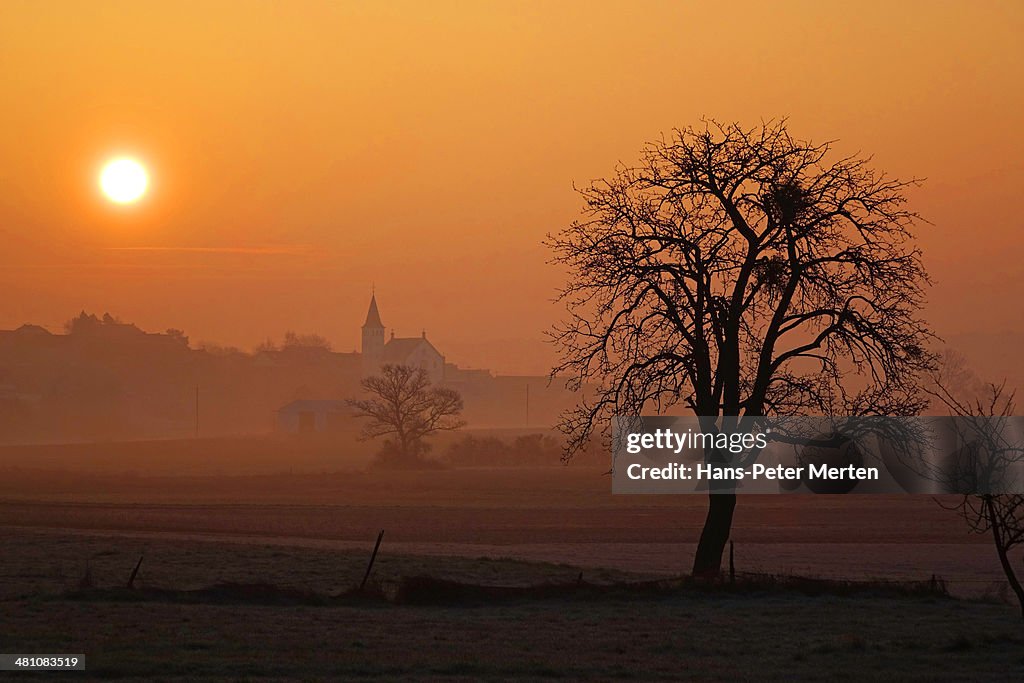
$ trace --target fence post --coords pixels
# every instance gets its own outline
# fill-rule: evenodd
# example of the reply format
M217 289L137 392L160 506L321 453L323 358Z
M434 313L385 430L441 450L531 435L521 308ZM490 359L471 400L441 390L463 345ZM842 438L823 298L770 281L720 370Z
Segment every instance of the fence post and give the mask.
M133 586L133 584L142 563L144 555L139 557L139 559L133 570L130 575L129 579L127 583L127 588L131 589Z
M360 592L364 589L366 583L369 577L384 534L383 528L379 533L364 576L360 585Z

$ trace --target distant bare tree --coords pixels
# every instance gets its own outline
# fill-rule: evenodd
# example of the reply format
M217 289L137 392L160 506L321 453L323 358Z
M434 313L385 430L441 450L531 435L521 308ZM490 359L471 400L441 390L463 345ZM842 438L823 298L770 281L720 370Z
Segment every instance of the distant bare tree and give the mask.
M595 181L580 191L585 202L584 217L545 241L570 277L560 294L570 317L550 333L563 358L551 375L568 377L571 388L597 382L596 395L562 417L561 429L568 437L567 458L598 432L607 437L608 418L683 405L704 419L704 431L736 429L739 418L808 414L861 415L913 415L925 404L915 378L934 363L925 345L933 334L918 314L928 278L910 231L918 216L905 208L908 183L872 170L869 158L854 156L830 160L832 146L793 139L782 120L751 128L713 122L677 131L645 148L639 166L620 166L610 178ZM718 575L736 501L733 487L710 490L709 509L692 568L696 575ZM720 463L726 454L706 451L705 460Z
M1008 418L1016 413L1014 392L1006 390L1005 384L989 384L979 391L972 374L954 362L935 375L933 386L926 390L947 407L952 415L962 418L958 423L962 432L958 436L964 447L962 451L970 456L968 465L970 480L964 481L963 472L957 471L957 483L977 493L963 496L951 506L939 501L943 506L956 511L966 522L971 532L990 535L1008 583L1016 597L1024 620L1024 588L1014 569L1011 556L1017 548L1024 547L1024 495L998 492L998 482L1018 484L1022 482L1005 482L1008 469L1024 460L1024 445L1018 436L1003 428ZM981 418L972 422L971 417Z
M328 339L318 334L299 334L292 331L287 331L284 336L282 347L285 350L316 350L331 351L331 344Z
M64 331L68 334L74 334L81 331L86 328L96 326L102 324L101 320L94 314L88 314L83 310L79 315L64 322Z
M279 348L272 339L268 338L261 342L254 348L254 353L258 354L278 351Z
M452 431L466 424L458 417L463 408L463 401L458 392L449 388L432 386L424 369L401 365L383 365L379 374L364 378L360 385L371 398L348 400L357 417L370 419L361 432L364 438L390 436L394 440L387 443L384 453L393 453L392 464L406 466L420 463L427 450L426 438L439 431Z
M175 328L168 328L165 332L166 335L186 347L189 345L189 337L183 332L185 331Z
M142 332L135 324L125 323L108 312L99 317L94 314L87 314L84 310L77 316L70 319L64 323L64 329L67 334L74 334L87 333L102 328L123 327Z
M234 346L227 346L219 344L215 342L205 341L200 341L197 346L198 349L212 356L223 357L233 357L244 356L245 352Z

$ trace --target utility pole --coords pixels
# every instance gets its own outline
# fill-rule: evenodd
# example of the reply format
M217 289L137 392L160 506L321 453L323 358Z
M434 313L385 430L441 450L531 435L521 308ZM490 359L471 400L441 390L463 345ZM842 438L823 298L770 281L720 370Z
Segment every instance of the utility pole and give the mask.
M525 426L528 427L529 425L529 408L530 388L528 380L526 386L525 409Z
M199 437L199 385L195 385L195 438L198 439Z

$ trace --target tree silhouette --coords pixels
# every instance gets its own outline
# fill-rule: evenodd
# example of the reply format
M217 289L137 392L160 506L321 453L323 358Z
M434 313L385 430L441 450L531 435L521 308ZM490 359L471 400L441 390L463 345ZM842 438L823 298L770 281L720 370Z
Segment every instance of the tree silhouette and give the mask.
M559 427L568 436L567 458L598 433L608 437L609 417L684 406L701 418L704 431L736 429L739 419L777 415L913 415L926 403L918 390L917 376L933 366L933 355L924 346L933 333L917 314L928 279L910 231L918 216L905 208L905 190L916 182L893 179L871 169L869 157L852 156L829 161L832 146L793 139L784 120L750 128L708 121L703 127L678 130L645 148L638 166L619 166L612 176L583 187L584 216L544 242L554 251L553 263L566 269L570 279L559 294L569 317L549 333L562 358L551 374L567 377L574 388L596 383L596 391L563 417ZM717 575L732 523L736 491L728 485L710 490L708 513L692 566L696 575ZM704 459L719 463L725 455L709 450Z
M371 397L367 399L348 400L357 417L370 418L362 431L364 439L391 435L390 448L383 452L393 454L394 465L412 465L420 461L427 450L426 438L433 433L458 429L466 423L458 418L463 408L463 401L458 392L449 388L431 386L428 375L423 369L402 365L383 365L379 374L364 378L360 384Z
M953 509L963 518L971 532L990 536L1008 584L1017 599L1022 619L1024 619L1024 587L1013 566L1011 555L1024 545L1024 494L1003 492L1020 484L1012 474L1024 460L1024 442L1019 434L1008 428L1017 413L1014 393L1003 384L983 384L965 367L961 356L955 354L946 357L932 377L933 381L925 390L949 410L950 415L957 417L960 462L953 472L953 481L941 480L952 492L970 491L951 504L939 503L948 509Z
M318 351L331 351L331 344L328 339L318 334L299 334L293 331L287 331L284 336L282 347L283 350Z

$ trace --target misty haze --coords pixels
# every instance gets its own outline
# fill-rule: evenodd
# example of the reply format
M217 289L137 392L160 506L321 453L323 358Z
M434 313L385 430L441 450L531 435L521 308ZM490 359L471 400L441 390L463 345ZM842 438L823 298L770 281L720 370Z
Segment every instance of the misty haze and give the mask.
M0 670L25 677L143 680L1021 680L1024 672L1024 445L1015 390L1024 384L1020 193L1024 8L1017 3L766 3L450 2L136 3L106 0L89 3L0 3L0 23ZM710 438L660 451L657 440L677 419ZM782 477L756 487L740 475L755 472L838 472L841 482ZM661 488L619 487L626 456ZM917 425L918 417L949 418L941 440ZM676 486L690 466L707 477Z

